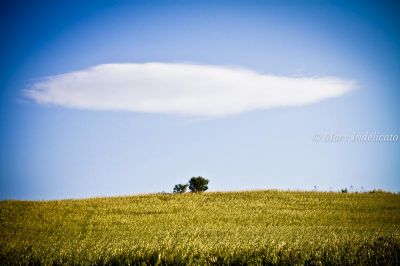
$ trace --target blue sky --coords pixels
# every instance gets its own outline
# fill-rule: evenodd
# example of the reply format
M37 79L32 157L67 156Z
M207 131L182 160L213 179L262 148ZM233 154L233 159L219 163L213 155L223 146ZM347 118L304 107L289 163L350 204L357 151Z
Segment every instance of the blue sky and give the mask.
M400 142L351 142L330 143L323 140L315 142L312 136L332 134L350 136L356 133L400 134L399 115L400 21L397 15L400 7L393 1L170 1L7 1L0 6L1 59L0 66L0 198L37 199L50 199L132 194L171 191L175 184L185 182L192 176L201 175L210 179L210 190L287 189L338 189L352 186L358 189L382 188L393 191L400 191L398 159L400 155ZM156 63L166 67L157 72L152 68L146 68L146 77L132 75L135 79L156 81L156 90L127 82L132 73L114 78L113 73L120 75L122 66L137 66L142 74L147 63ZM127 107L118 109L121 99L108 109L105 105L114 100L117 88L112 86L125 82L136 89L120 96L138 102L127 101ZM195 86L221 70L233 74L210 84L210 93L203 93ZM264 95L260 84L264 84L269 92L289 80L285 95L278 90L273 102ZM195 66L185 82L189 88L177 91L173 84L183 84L181 79L171 80L170 76L182 77L182 71ZM231 96L230 78L243 75L244 87L237 86L237 98ZM309 97L297 105L291 101L296 88L319 100L311 101ZM184 66L165 79L155 79L178 65ZM191 104L178 105L174 102L182 93ZM110 94L110 101L100 102L98 91ZM101 90L86 85L103 78ZM89 76L90 80L74 79L71 72ZM354 82L352 89L339 91L348 80ZM68 94L72 85L78 93L80 101ZM342 82L334 86L324 77L333 77ZM29 97L25 91L37 88L35 97ZM155 104L143 107L141 96ZM302 78L309 78L315 88L307 87ZM200 70L197 66L204 66L204 75L196 79ZM332 86L333 94L327 96L325 86ZM270 77L277 77L278 83L269 84ZM159 83L166 84L163 91L157 90ZM257 97L247 98L250 90ZM206 112L214 108L219 115Z

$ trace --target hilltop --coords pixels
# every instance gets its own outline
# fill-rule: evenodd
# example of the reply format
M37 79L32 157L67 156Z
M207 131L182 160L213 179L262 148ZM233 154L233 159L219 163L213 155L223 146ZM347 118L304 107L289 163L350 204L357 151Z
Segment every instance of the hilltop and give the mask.
M389 193L342 193L320 192L256 191L241 192L213 192L198 194L159 194L75 200L37 201L0 201L0 264L31 263L54 264L190 264L280 264L284 263L297 264L400 264L400 195Z

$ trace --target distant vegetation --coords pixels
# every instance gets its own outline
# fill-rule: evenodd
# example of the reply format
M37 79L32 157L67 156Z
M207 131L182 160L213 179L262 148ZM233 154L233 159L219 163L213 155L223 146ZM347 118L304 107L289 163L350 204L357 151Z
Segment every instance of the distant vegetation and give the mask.
M174 193L185 193L189 185L187 184L179 184L175 185L175 186L173 190Z
M182 193L186 192L188 186L192 193L197 193L206 191L208 188L208 186L209 180L204 178L200 176L196 177L193 177L190 179L188 184L176 184L173 190L174 193Z
M292 192L281 191L256 191L252 192L163 194L77 200L45 201L0 201L0 265L17 264L115 265L259 265L263 264L356 265L400 265L400 195L388 193Z

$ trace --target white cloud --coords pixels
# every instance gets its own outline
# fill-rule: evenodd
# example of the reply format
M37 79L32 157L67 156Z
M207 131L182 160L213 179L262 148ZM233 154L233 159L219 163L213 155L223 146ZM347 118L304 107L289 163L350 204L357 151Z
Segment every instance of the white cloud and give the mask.
M279 107L301 106L318 102L325 99L341 96L355 87L355 82L332 77L295 77L260 74L250 70L239 68L204 65L163 63L145 63L141 64L104 64L87 69L48 77L30 86L25 92L27 96L42 104L50 104L74 108L98 110L119 110L152 113L162 113L201 117L219 117L259 109L267 109Z

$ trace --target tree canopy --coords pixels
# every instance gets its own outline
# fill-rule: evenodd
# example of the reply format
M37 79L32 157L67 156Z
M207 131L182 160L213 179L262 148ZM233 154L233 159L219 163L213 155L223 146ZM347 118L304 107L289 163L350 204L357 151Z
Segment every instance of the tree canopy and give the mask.
M208 187L209 180L204 178L200 176L196 177L192 177L189 181L189 188L191 191L192 192L196 193L205 191L209 188Z

